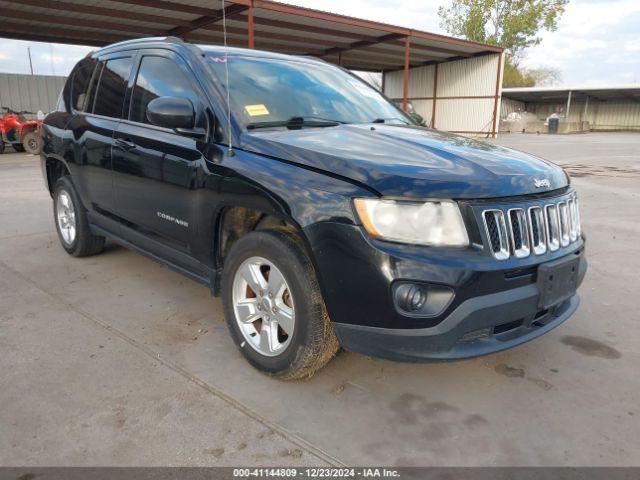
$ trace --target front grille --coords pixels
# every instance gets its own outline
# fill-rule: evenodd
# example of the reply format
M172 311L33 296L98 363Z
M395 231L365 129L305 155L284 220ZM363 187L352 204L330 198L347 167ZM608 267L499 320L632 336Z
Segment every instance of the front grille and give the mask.
M517 258L526 258L532 254L541 255L549 251L556 251L561 247L565 247L578 240L581 232L579 211L577 198L574 193L569 199L565 198L558 202L530 206L526 208L496 209L488 209L481 212L491 253L496 259L503 260L513 256Z

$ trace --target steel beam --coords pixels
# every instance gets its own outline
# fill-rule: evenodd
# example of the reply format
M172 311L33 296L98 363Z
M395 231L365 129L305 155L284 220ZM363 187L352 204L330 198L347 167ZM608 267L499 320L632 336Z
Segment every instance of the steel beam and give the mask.
M196 6L163 0L110 0L115 2L158 9L158 10L173 11L185 14L189 14L203 16L214 16L219 10Z
M391 33L396 33L403 36L410 34L410 30L405 28L388 25L366 20L324 12L266 0L254 0L254 7L274 11L282 13L335 23L343 24Z
M433 91L432 110L431 127L435 129L436 109L437 96L438 76L439 64L435 64L434 69L434 76Z
M254 36L254 13L253 0L252 0L247 12L247 22L248 44L248 48L254 49L255 45Z
M57 42L56 38L59 37L67 39L75 39L83 44L96 45L100 46L131 38L130 36L122 35L116 35L108 33L98 32L90 32L86 31L57 28L50 27L42 28L41 33L34 33L34 26L30 25L7 22L0 23L0 36L7 36L4 32L12 32L26 35L23 38L29 39L28 35L37 35L43 38L49 38L48 42Z
M497 135L497 125L498 109L498 105L500 98L500 84L502 69L503 54L502 51L499 55L498 60L497 75L496 79L495 96L493 113L492 126L492 136L495 138Z
M410 38L408 35L405 39L404 54L404 61L403 84L403 92L402 107L403 111L407 112L407 101L409 89L410 50L411 44Z
M152 23L158 23L162 25L188 25L190 21L172 18L165 16L154 15L143 13L133 12L97 6L72 3L60 1L53 3L48 0L4 0L5 2L20 5L24 5L51 10L53 8L59 13L70 12L88 14L99 16L109 17L112 19L133 20Z
M360 48L368 47L374 45L385 42L395 40L401 36L397 34L388 34L374 39L362 40L352 43L346 47L333 47L325 50L324 55L330 55Z
M55 15L51 15L46 17L34 16L29 18L29 20L44 24L42 28L49 28L45 26L52 23L60 25L82 28L82 27L100 29L109 32L115 31L122 32L127 32L132 36L138 36L143 35L154 36L162 34L162 31L157 29L124 23L72 18ZM6 8L0 8L0 18L19 20L25 20L25 12L21 10L14 10ZM82 31L86 33L91 33L84 30Z
M249 9L247 6L234 4L225 7L223 16L222 9L213 11L217 12L214 14L203 16L190 22L188 26L182 26L176 27L166 32L167 35L176 36L182 36L193 31L210 25L218 22L222 20L224 16L228 19Z
M427 51L433 53L441 53L445 55L451 55L460 56L464 58L468 57L473 56L473 53L466 53L455 50L432 46L416 44L414 41L412 44L412 50L416 50ZM392 41L394 42L389 42L390 45L403 46L405 42L399 41L401 42Z
M364 35L358 33L311 25L302 25L298 23L281 20L271 19L254 16L254 25L262 25L270 27L286 29L286 30L301 31L334 37L356 40L360 40L375 39L375 37Z

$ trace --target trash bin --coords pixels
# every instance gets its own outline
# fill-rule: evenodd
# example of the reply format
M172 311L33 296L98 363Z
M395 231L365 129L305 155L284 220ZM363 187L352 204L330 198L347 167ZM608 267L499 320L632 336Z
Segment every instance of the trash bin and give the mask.
M548 121L548 133L551 134L556 134L558 133L559 119L557 118L550 118Z

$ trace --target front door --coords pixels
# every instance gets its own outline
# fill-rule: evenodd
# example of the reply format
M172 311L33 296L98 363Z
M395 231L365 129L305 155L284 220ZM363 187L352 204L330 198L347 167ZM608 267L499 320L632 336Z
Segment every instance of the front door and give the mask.
M202 170L202 151L207 144L202 140L180 135L171 130L151 125L147 118L146 112L148 103L159 96L185 97L191 100L197 113L197 125L208 129L208 124L203 99L188 67L176 54L164 51L141 51L138 58L139 68L132 90L128 118L120 123L115 135L113 155L114 189L117 213L128 230L131 240L149 250L170 246L174 254L168 259L182 265L192 253L192 246L197 237L197 198ZM160 254L166 257L168 253L164 250Z

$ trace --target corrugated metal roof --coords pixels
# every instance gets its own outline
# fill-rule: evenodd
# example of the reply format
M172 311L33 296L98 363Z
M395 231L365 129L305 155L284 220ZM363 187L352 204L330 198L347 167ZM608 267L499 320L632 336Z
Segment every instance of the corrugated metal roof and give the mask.
M559 101L567 98L570 91L573 98L578 98L586 96L607 100L620 99L628 99L633 101L640 102L640 85L623 85L619 86L586 86L564 87L539 87L517 88L503 88L502 95L506 98L527 102L532 101Z
M249 41L248 26L249 12L253 12L255 48L287 53L310 54L341 63L348 68L368 70L396 69L404 66L404 40L408 35L411 40L411 66L502 51L499 48L421 31L265 0L226 0L228 16L228 32L229 44L235 46L247 46ZM218 2L193 0L0 0L0 36L20 39L101 46L125 39L152 36L176 35L198 43L222 43L221 9Z

